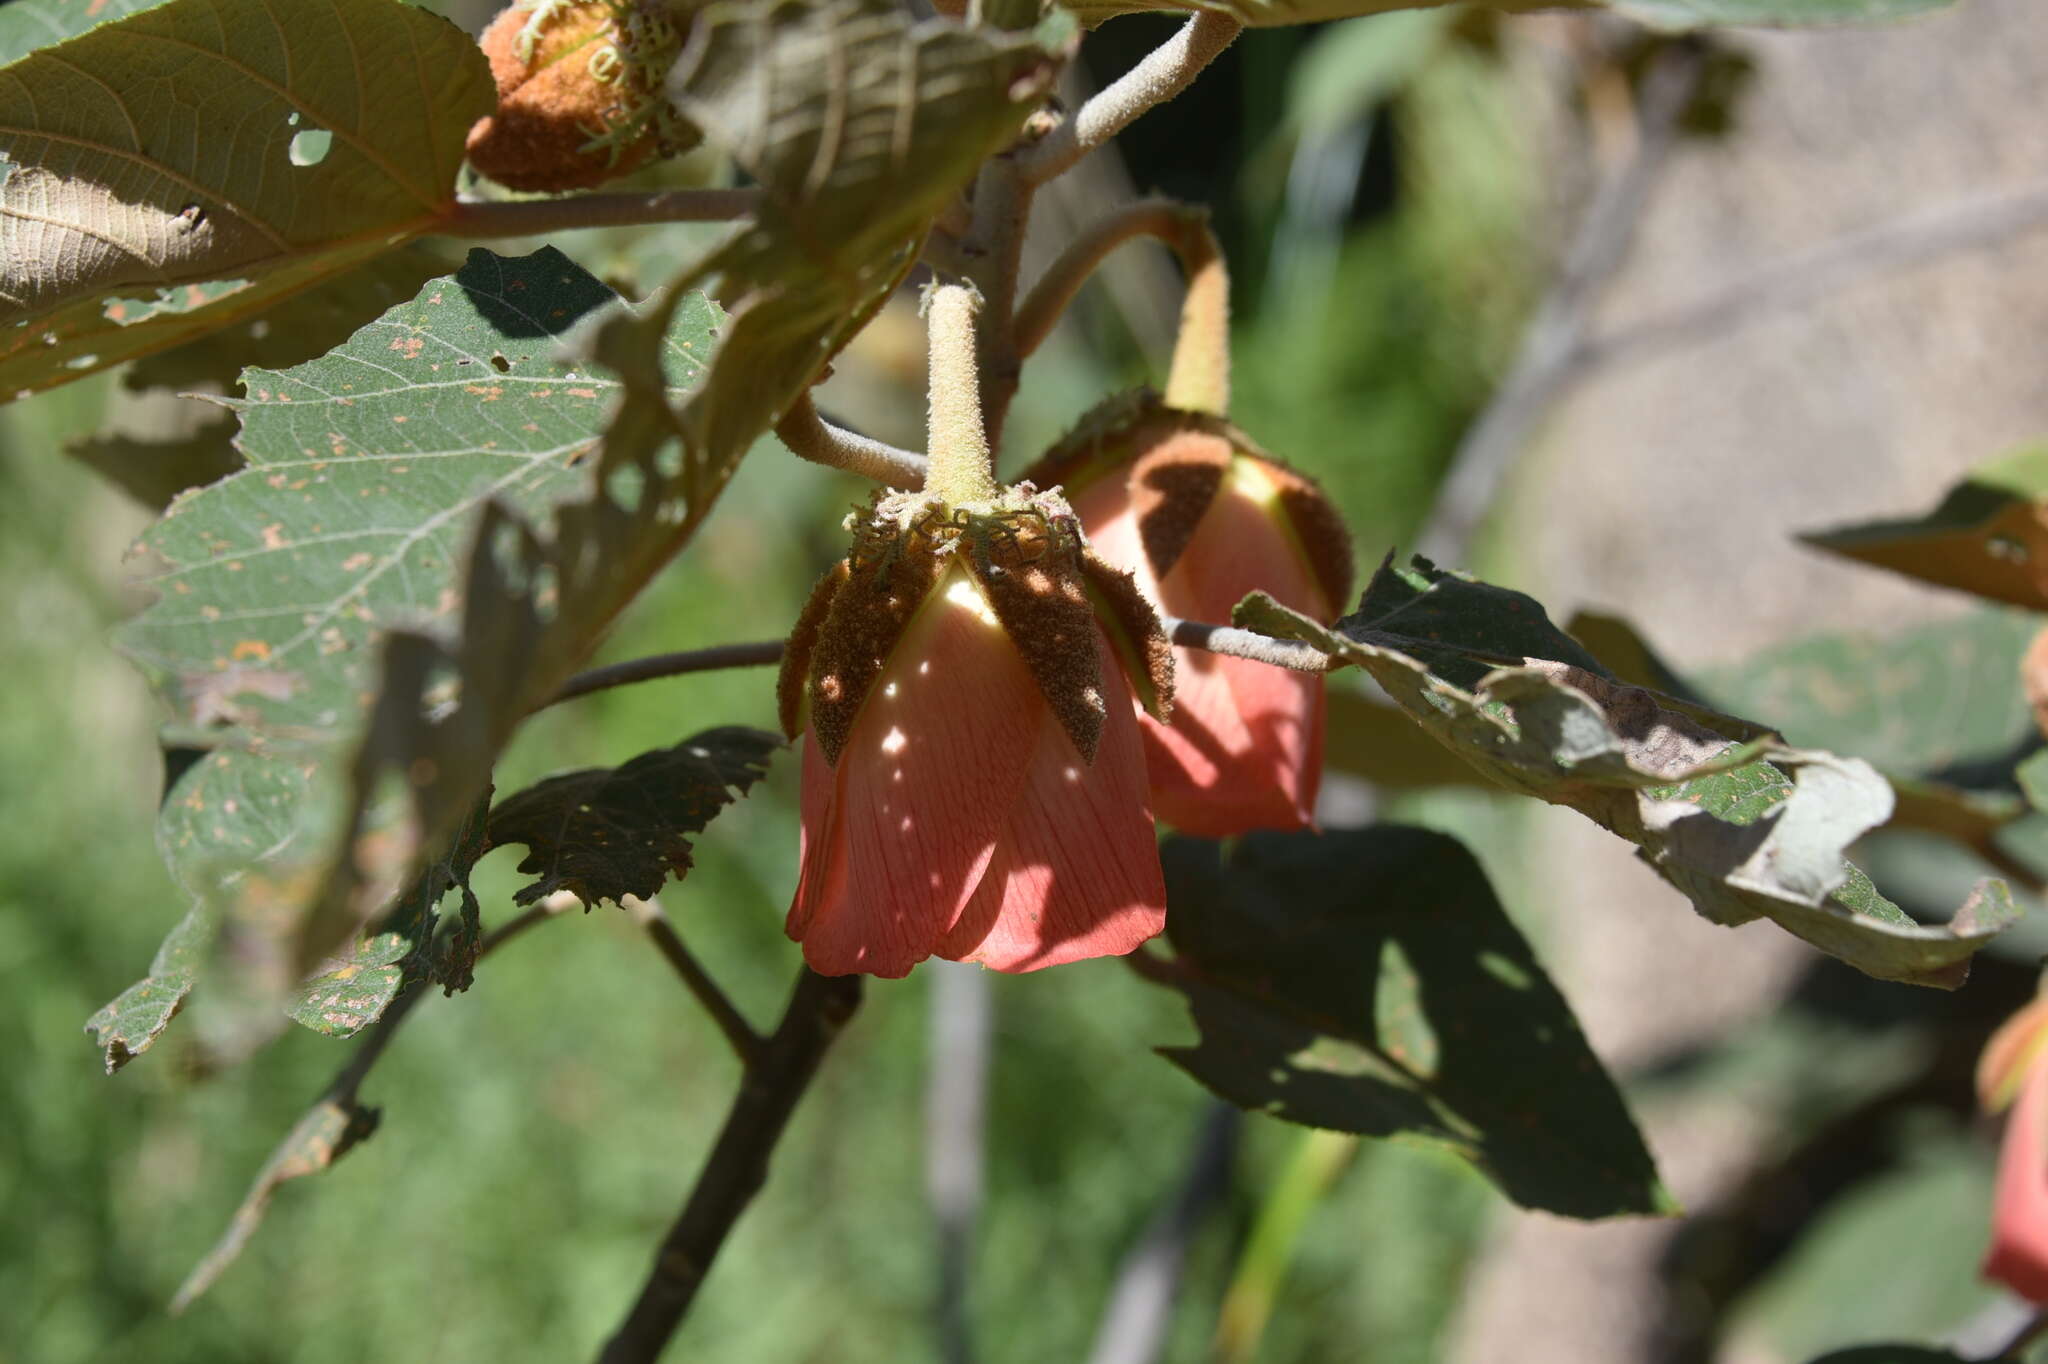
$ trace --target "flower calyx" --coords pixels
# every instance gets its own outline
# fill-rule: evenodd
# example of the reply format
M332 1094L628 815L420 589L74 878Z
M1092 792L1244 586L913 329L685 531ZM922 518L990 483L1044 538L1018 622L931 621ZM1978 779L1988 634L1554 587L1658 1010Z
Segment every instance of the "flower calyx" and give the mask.
M681 49L684 33L664 0L516 0L479 37L498 89L498 108L471 129L466 147L476 171L515 190L547 192L586 188L630 172L657 155L673 155L696 144L700 133L662 97L662 81Z
M1084 762L1093 763L1109 704L1124 704L1117 678L1103 678L1094 633L1101 627L1148 708L1163 716L1172 694L1171 650L1156 613L1130 576L1087 551L1077 521L1061 494L1024 484L1003 490L987 504L953 506L925 493L880 494L847 520L854 537L848 557L821 577L790 638L777 690L781 724L792 739L809 727L828 762L836 764L859 714L914 617L940 594L969 605L1015 647L1063 730Z
M1073 430L1024 472L1026 479L1043 484L1062 484L1078 503L1086 501L1090 487L1111 476L1126 479L1140 540L1153 581L1164 579L1182 557L1203 518L1226 487L1267 507L1307 563L1334 616L1348 603L1354 576L1351 535L1318 483L1264 450L1224 416L1172 408L1154 391L1143 389L1111 397L1083 416Z

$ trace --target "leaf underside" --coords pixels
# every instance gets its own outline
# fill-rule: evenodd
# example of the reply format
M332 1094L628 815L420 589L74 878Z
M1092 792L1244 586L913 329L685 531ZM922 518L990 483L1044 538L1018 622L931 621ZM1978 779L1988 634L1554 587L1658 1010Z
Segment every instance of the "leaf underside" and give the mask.
M1162 978L1188 996L1202 1038L1194 1047L1163 1049L1166 1056L1232 1103L1300 1123L1378 1137L1403 1136L1447 1148L1469 1161L1521 1205L1579 1217L1675 1211L1619 1092L1584 1039L1575 1018L1497 901L1481 869L1457 840L1427 830L1385 825L1322 835L1251 834L1224 859L1215 844L1176 838L1163 849L1175 970Z

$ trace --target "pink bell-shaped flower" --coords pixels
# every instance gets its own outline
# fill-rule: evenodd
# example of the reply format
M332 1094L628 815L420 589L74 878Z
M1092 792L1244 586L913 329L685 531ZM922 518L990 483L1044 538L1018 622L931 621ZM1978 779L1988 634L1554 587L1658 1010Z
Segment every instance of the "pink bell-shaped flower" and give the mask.
M1063 484L1094 549L1112 564L1132 571L1142 589L1165 615L1226 623L1235 604L1254 590L1326 623L1336 618L1351 589L1349 534L1315 483L1259 450L1221 417L1169 408L1149 393L1113 401L1026 473L1038 485ZM1204 651L1176 649L1172 722L1140 717L1157 817L1187 833L1221 838L1258 829L1296 829L1310 824L1321 775L1325 703L1322 677Z
M958 511L919 494L885 497L858 517L853 552L820 583L791 637L780 688L785 731L802 735L802 867L786 927L815 971L899 977L932 954L1015 972L1130 951L1163 929L1165 900L1137 720L1127 698L1133 684L1161 700L1170 694L1170 657L1157 621L1129 578L1084 552L1067 507L1058 497L1011 491L992 510Z
M1977 1077L1980 1099L1988 1112L2013 1104L2002 1144L1994 1201L1992 1239L1980 1272L2034 1303L2048 1303L2048 998L2036 1000L2007 1021L1993 1037L1980 1060Z

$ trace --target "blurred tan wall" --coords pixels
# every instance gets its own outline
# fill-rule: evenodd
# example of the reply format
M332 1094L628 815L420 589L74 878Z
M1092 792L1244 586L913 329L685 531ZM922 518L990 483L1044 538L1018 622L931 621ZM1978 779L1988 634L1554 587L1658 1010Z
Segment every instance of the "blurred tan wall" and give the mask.
M2048 433L2048 223L2040 231L1842 288L1815 305L1769 315L1664 356L1599 371L1559 407L1505 493L1501 543L1512 547L1512 576L1565 620L1580 605L1615 610L1637 622L1680 667L1727 660L1813 627L1882 629L1968 604L1801 548L1790 537L1801 528L1924 510L1972 464ZM2048 32L2038 0L1968 0L1939 16L1881 29L1741 35L1759 68L1734 138L1681 148L1662 179L1630 259L1603 304L1602 328L1654 316L1777 259L1910 214L2048 183ZM1626 846L1568 812L1537 810L1547 953L1602 1055L1623 1068L1772 1005L1807 951L1770 925L1715 929L1633 860ZM1586 1226L1506 1212L1501 1236L1472 1281L1451 1355L1474 1364L1508 1359L1602 1364L1654 1359L1655 1257L1669 1226L1644 1222ZM1639 1115L1680 1201L1698 1205L1726 1186L1761 1120L1727 1101ZM1548 41L1543 26L1581 20L1531 20L1517 41Z

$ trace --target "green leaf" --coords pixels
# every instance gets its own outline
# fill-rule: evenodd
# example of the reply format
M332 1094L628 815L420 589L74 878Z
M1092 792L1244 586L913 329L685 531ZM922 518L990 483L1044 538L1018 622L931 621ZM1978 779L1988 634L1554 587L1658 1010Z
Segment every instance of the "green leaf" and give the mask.
M188 912L160 945L147 976L95 1013L84 1027L104 1054L107 1074L113 1074L150 1047L179 1010L191 990L212 935L210 923L197 909Z
M1187 995L1202 1036L1197 1045L1162 1052L1232 1103L1300 1123L1378 1137L1402 1136L1447 1148L1475 1165L1518 1204L1578 1217L1676 1211L1618 1091L1588 1046L1571 1011L1499 904L1478 865L1456 840L1424 829L1383 826L1320 836L1253 834L1240 841L1226 861L1214 843L1175 838L1163 849L1174 963L1141 968Z
M217 411L208 411L196 424L182 411L178 416L183 434L148 437L106 431L65 443L64 452L87 466L145 506L161 512L180 492L220 481L242 468L243 462L233 443L235 421ZM181 402L180 407L199 407L196 402Z
M159 600L120 631L119 640L171 703L180 723L203 736L225 730L265 749L271 801L290 808L289 820L232 797L207 804L207 819L184 826L179 837L221 863L191 880L211 919L240 927L238 961L265 964L251 999L290 989L317 960L355 940L397 888L424 876L409 845L381 845L359 861L361 894L326 904L330 928L315 952L301 945L306 901L348 812L358 778L344 755L373 722L366 711L382 676L384 635L456 611L479 520L503 519L508 501L537 513L589 485L588 457L619 394L618 380L557 355L560 335L597 312L620 307L616 296L551 248L511 261L477 249L460 273L437 280L327 356L284 371L249 370L237 410L248 469L183 500L142 542L162 569L150 580ZM694 294L680 304L659 350L663 379L678 394L701 373L717 318L714 305ZM242 825L261 817L263 865L250 869ZM207 762L251 764L256 756L226 749ZM448 984L467 975L450 963L437 972L416 968ZM377 962L365 968L381 993L390 982Z
M506 799L490 814L489 837L493 847L518 842L530 850L517 870L539 878L516 892L515 902L524 906L562 889L570 891L588 908L605 899L654 898L669 877L683 878L692 867L690 835L701 832L722 808L739 798L766 772L768 759L784 745L776 734L743 727L724 727L701 732L671 748L645 753L616 768L586 769L552 777Z
M415 945L399 933L380 933L368 938L343 957L294 989L286 1011L295 1022L328 1036L349 1037L375 1021L396 995L403 984L403 962Z
M2030 739L2034 727L2020 681L2020 659L2037 628L2033 617L2009 610L1988 610L1887 635L1823 634L1793 640L1726 667L1704 670L1694 680L1679 679L1632 627L1617 618L1581 615L1568 628L1627 681L1692 698L1704 697L1728 710L1764 717L1799 746L1851 752L1880 768L1893 788L1896 805L1886 829L1915 829L1953 839L2005 870L2013 870L1996 836L2026 809L2011 793L2011 755Z
M1947 1351L1907 1344L1885 1344L1856 1347L1832 1352L1812 1360L1810 1364L1972 1364L1969 1360Z
M293 9L288 24L270 0L168 0L30 53L6 67L0 94L0 318L11 324L0 341L0 397L37 391L226 325L435 227L450 212L468 128L494 106L494 85L477 46L447 21L398 0L344 0Z
M1881 896L1844 857L1849 843L1890 816L1894 799L1888 783L1865 762L1789 747L1751 724L1608 678L1583 666L1591 657L1552 627L1539 606L1523 597L1440 573L1420 561L1411 574L1381 568L1358 613L1328 630L1256 593L1238 606L1237 623L1311 644L1368 672L1422 728L1481 773L1509 789L1573 808L1637 846L1640 856L1712 921L1732 926L1762 916L1875 977L1953 988L1966 975L1968 957L2017 916L2003 883L1984 881L1947 928L1919 926Z
M2048 499L2048 447L2031 447L1980 467L1953 488L1933 511L1916 518L1855 524L1802 535L1804 542L1854 560L1938 585L2037 611L2048 610L2048 529L2041 512Z

